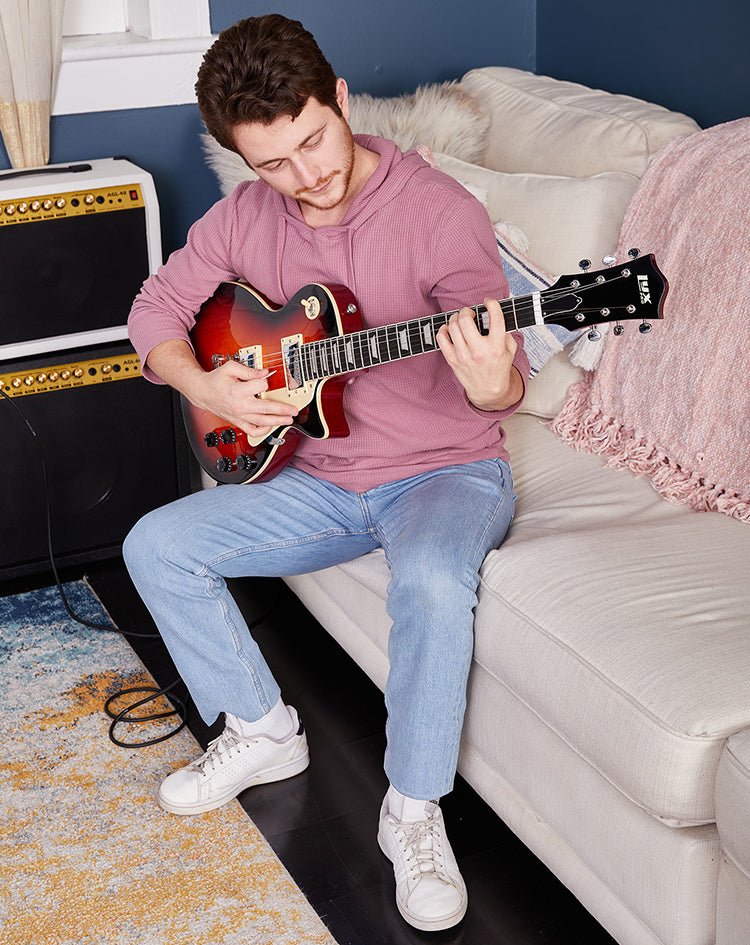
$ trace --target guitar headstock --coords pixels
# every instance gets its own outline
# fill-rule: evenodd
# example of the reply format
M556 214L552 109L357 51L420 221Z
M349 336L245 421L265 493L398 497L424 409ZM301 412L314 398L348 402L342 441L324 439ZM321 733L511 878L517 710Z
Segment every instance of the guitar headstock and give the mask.
M591 272L583 260L581 273L562 276L548 289L541 293L541 308L544 322L561 325L569 331L610 322L617 323L615 334L621 334L623 329L619 322L636 320L641 321L640 331L650 331L649 320L662 319L664 303L668 289L667 279L659 269L652 253L640 256L637 250L630 250L628 262ZM613 257L605 257L605 262L614 261Z

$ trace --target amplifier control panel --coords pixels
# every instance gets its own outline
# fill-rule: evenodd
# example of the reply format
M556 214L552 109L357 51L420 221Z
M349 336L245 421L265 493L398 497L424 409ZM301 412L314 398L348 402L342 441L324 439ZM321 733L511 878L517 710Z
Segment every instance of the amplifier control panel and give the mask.
M90 359L45 366L27 370L19 369L0 375L0 389L9 396L18 396L43 393L104 383L140 376L141 370L141 361L134 352L107 357Z
M34 196L15 195L13 199L0 200L0 227L29 223L53 219L61 219L143 207L145 206L142 189L139 184L126 184L75 191L56 192Z

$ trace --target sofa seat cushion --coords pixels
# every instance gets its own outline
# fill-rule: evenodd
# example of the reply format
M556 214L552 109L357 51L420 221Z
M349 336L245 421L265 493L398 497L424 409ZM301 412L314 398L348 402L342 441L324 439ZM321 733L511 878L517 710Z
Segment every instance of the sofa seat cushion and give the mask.
M750 882L750 730L746 730L735 735L728 741L720 762L716 785L717 826L723 847L727 855L747 881Z
M491 117L487 150L481 163L493 169L509 172L534 172L586 177L605 171L621 171L641 177L654 154L673 138L699 130L697 122L685 115L633 97L611 93L509 67L491 66L472 70L463 77L461 85L478 100Z
M569 450L533 417L518 415L508 423L508 441L519 499L516 517L506 543L486 558L476 619L475 660L534 711L591 764L637 804L670 824L693 824L714 821L714 778L727 737L750 724L750 702L747 698L750 658L746 605L747 545L742 524L671 505L655 496L646 481L603 466L601 458Z
M727 737L749 725L750 640L747 634L746 591L746 539L742 524L725 517L693 512L661 501L647 483L621 470L607 469L599 457L578 453L562 443L534 416L516 414L506 423L519 503L510 534L501 548L489 554L483 567L476 618L475 661L501 686L507 688L606 779L647 812L674 826L714 821L714 779ZM381 550L336 568L343 599L359 600L357 611L369 615L359 623L377 651L386 655L389 622L383 606L390 573Z

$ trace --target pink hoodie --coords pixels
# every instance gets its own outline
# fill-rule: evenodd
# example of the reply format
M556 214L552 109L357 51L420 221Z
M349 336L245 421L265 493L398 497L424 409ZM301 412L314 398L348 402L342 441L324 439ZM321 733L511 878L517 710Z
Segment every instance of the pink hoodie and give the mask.
M457 182L429 166L415 151L402 154L393 142L359 135L357 142L381 155L380 163L338 226L308 227L297 204L261 182L241 183L230 196L216 203L190 230L185 247L173 253L159 272L147 280L134 303L129 320L130 337L143 363L156 344L175 338L187 340L197 310L223 280L242 278L279 306L307 282L343 283L357 296L366 326L377 326L480 302L486 297L505 298L509 291L486 210ZM500 412L479 411L471 403L439 351L353 374L344 398L350 437L315 440L303 437L292 464L349 490L364 491L380 484L444 466L495 457L508 458L500 421L514 412L519 404ZM528 376L528 363L520 338L515 364L524 379ZM144 376L158 384L161 380L144 367Z

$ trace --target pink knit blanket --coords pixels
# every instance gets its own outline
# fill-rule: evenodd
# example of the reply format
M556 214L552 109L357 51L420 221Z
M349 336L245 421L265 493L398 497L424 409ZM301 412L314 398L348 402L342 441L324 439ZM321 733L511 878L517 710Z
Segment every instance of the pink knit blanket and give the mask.
M618 254L621 260L631 246L654 254L670 285L662 321L654 322L651 334L641 335L629 321L622 337L608 336L599 366L570 390L566 404L550 426L564 440L579 449L609 457L607 465L626 467L636 475L648 477L661 497L699 511L714 510L750 523L750 263L747 256L750 233L750 119L740 119L675 140L661 152L645 175L629 207L622 227Z

